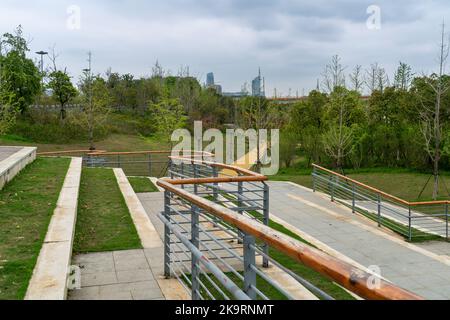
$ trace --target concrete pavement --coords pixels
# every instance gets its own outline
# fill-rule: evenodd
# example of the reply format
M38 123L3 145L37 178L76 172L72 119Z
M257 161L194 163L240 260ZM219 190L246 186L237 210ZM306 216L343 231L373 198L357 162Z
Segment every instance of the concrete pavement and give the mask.
M439 251L429 249L435 244L419 245L407 243L388 230L378 228L375 223L357 214L353 214L347 207L330 202L327 198L308 189L285 182L269 182L270 190L270 212L308 235L356 262L366 267L372 266L380 269L382 277L404 288L423 296L428 299L450 299L450 243L438 243Z

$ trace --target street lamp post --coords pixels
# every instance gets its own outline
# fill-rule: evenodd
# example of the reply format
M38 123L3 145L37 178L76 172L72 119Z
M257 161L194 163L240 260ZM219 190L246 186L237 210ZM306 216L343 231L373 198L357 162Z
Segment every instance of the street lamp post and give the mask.
M43 88L44 80L44 76L43 59L44 55L46 55L49 53L44 51L41 50L41 51L36 52L36 54L40 55L40 60L41 58L40 64L41 78L42 76L41 82L42 90ZM41 103L42 92L39 99L39 103Z

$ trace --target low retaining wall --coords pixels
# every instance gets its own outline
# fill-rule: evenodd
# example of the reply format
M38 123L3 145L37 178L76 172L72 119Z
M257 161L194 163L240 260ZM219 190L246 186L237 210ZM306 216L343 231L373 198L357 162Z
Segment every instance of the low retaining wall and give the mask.
M22 148L18 147L18 151L2 161L0 161L0 190L10 181L23 169L29 164L33 162L36 158L36 152L37 148L33 147L26 147Z
M45 240L40 252L25 298L27 300L65 300L67 296L67 278L71 261L73 241L76 221L79 190L82 166L82 158L72 158L71 163L58 199L57 206L52 217L46 236Z

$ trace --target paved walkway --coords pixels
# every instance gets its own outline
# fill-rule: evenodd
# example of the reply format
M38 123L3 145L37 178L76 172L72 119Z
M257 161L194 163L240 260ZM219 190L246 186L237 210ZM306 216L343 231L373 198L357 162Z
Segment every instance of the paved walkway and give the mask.
M12 155L20 150L21 150L21 148L15 147L0 147L0 162L6 159Z
M154 269L151 264L155 259L152 249L147 250L133 250L85 254L76 256L72 261L72 265L78 265L81 269L81 290L74 290L69 292L69 300L160 300L165 298L157 282L157 275L153 274Z
M346 207L330 202L327 198L308 189L284 182L269 182L270 188L270 207L271 214L277 216L317 240L353 260L357 263L366 267L377 266L381 269L381 275L388 280L404 288L423 296L428 299L450 299L450 243L431 243L423 245L415 245L406 242L387 230L378 228L374 223L358 214L354 214Z

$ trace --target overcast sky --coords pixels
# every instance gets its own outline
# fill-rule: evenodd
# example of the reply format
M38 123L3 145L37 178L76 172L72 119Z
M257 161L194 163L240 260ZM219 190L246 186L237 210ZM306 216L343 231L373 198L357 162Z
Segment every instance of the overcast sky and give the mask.
M256 76L259 65L266 80L267 94L272 96L275 86L281 94L287 95L291 87L293 95L315 88L317 79L332 55L338 54L349 72L357 63L367 67L374 62L379 62L389 73L393 73L399 61L410 63L417 73L435 71L440 28L443 18L450 22L450 5L448 0L397 0L393 1L337 0L163 0L95 0L50 1L0 0L0 33L12 31L18 24L22 24L27 38L31 40L31 51L47 50L54 45L59 53L58 65L62 67L66 66L71 75L78 78L81 69L86 68L87 51L93 51L93 70L102 74L110 67L116 72L133 74L138 77L151 74L151 68L156 59L175 75L182 65L189 66L191 73L204 83L207 72L213 71L217 82L222 85L225 91L239 91L244 82L249 82ZM367 8L372 5L377 5L381 11L380 29L367 26L367 20L377 15L367 14ZM78 8L80 12L80 25L76 24Z

